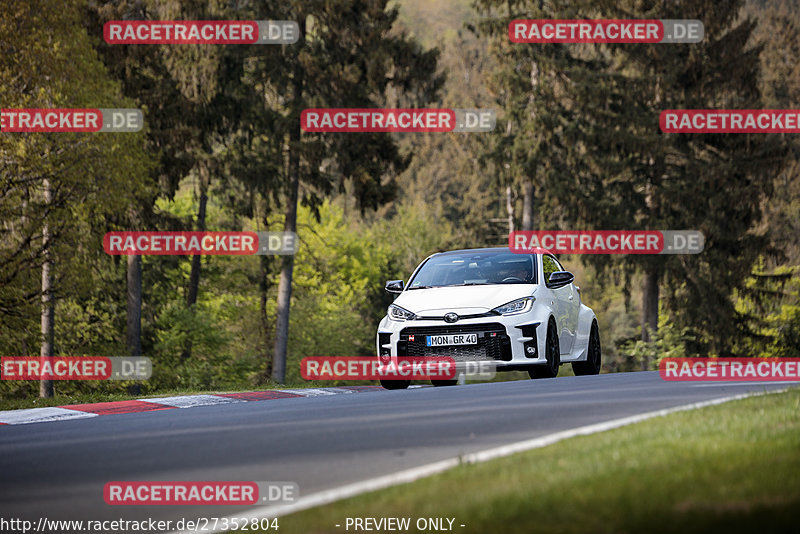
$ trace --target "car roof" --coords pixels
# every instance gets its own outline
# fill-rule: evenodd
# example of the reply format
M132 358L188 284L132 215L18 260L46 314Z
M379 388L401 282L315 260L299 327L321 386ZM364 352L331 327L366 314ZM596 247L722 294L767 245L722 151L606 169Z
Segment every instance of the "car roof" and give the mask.
M433 254L433 256L444 255L471 253L501 252L512 252L509 247L489 247L485 248L463 249L442 252Z

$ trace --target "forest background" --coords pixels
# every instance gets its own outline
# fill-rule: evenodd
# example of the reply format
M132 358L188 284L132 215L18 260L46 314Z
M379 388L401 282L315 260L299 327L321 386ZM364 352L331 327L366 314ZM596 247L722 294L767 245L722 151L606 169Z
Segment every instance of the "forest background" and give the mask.
M598 314L605 372L651 369L665 356L797 356L800 345L800 141L796 136L773 134L661 134L657 114L667 108L797 109L800 105L800 8L797 0L643 1L352 0L326 1L0 0L0 101L3 107L142 108L147 126L138 134L0 134L0 355L141 355L151 357L155 374L148 382L58 383L0 381L1 401L49 396L227 390L301 384L299 361L306 356L374 355L376 325L393 298L382 290L385 280L405 278L426 255L447 249L505 245L513 229L693 229L706 235L706 251L696 256L565 256L559 259L575 274L584 300ZM102 41L103 22L122 19L232 19L300 21L304 37L298 44L283 46L110 46ZM507 38L508 21L517 18L678 18L703 20L706 34L703 43L674 45L513 45ZM496 109L497 129L489 134L308 134L299 132L299 113L307 107L427 107ZM296 257L110 256L103 252L102 235L112 230L286 230L296 229L302 243Z

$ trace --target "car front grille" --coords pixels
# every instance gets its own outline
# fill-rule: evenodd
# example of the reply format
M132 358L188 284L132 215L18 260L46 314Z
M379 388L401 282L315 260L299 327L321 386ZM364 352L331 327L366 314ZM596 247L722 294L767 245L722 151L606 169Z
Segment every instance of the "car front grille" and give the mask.
M398 356L442 356L451 357L456 361L488 361L492 360L511 361L511 347L510 340L503 325L498 323L488 323L486 324L454 325L426 327L408 327L401 330L398 345ZM430 347L426 346L426 335L462 334L477 333L477 345L466 345ZM413 341L408 337L413 335Z

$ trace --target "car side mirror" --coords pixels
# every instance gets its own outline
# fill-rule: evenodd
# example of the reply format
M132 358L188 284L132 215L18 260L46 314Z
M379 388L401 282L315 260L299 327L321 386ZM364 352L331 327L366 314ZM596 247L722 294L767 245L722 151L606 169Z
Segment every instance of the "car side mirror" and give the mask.
M404 280L393 280L391 281L387 281L385 285L385 291L394 294L398 294L402 292L404 288Z
M563 287L569 284L574 281L574 276L571 272L567 271L557 271L550 274L549 279L548 278L547 286L553 289Z

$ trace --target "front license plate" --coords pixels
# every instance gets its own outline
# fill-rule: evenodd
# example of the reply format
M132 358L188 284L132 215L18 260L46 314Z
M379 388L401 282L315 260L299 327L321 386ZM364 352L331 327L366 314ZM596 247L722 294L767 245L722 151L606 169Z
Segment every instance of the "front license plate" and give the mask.
M464 345L474 345L478 343L477 334L456 334L442 335L426 336L426 346L441 346Z

